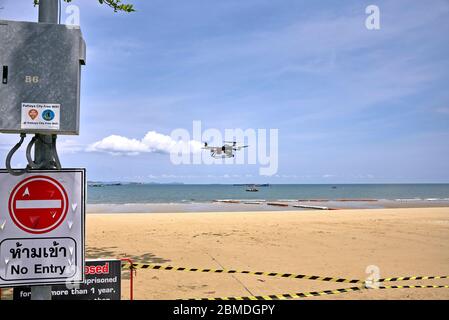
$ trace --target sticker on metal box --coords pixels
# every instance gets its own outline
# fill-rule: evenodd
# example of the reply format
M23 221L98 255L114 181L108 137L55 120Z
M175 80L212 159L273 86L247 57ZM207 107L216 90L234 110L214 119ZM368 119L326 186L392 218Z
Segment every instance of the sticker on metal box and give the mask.
M55 130L59 130L60 126L60 104L54 104L32 103L22 103L21 116L21 129L40 129Z

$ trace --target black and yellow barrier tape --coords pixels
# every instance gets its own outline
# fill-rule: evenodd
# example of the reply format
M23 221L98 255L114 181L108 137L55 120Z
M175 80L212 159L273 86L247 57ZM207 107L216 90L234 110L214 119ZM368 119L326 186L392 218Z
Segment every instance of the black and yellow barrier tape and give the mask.
M361 280L353 279L347 279L331 277L327 277L310 275L297 274L285 273L265 272L257 271L237 270L217 269L207 269L193 268L179 267L148 264L134 263L132 266L133 269L143 269L164 270L181 271L194 272L209 273L236 274L243 274L274 277L287 278L301 279L332 282L361 284L366 282ZM121 267L125 269L129 269L131 265L127 264Z
M365 280L353 279L349 279L334 277L328 277L312 275L285 273L255 271L227 269L209 269L169 266L152 264L138 263L133 263L132 268L135 269L142 269L163 270L195 272L206 273L241 274L246 274L250 275L263 276L300 279L320 281L343 283L364 284ZM404 281L421 280L444 279L448 279L449 276L406 276L404 277L399 277L383 278L376 281L381 282L389 282ZM129 269L131 264L125 264L121 267L124 269Z
M405 277L401 277L383 278L376 281L381 282L391 282L402 281L421 280L441 279L445 279L449 278L449 276L409 276Z
M312 280L343 283L350 283L365 284L365 281L356 279L349 279L298 274L241 270L213 269L190 268L140 263L123 264L122 269L145 269L175 271L181 271L207 273L224 274L243 274L274 277ZM321 291L295 293L268 295L232 297L206 298L195 298L186 300L279 300L294 299L321 296L332 295L372 289L376 290L381 289L405 289L428 288L449 288L449 285L413 285L391 286L368 287L365 285L362 286ZM379 282L389 282L404 281L421 280L444 279L448 279L449 276L407 276L405 277L399 277L383 278L376 281Z
M186 300L284 300L302 298L321 296L330 295L340 294L349 292L360 291L366 288L362 286L360 287L356 287L344 288L338 289L313 292L291 293L285 294L267 295L253 296L231 297L200 298L188 299Z
M381 286L377 289L406 289L423 288L449 288L449 285L405 285L403 286ZM375 287L374 289L376 289Z
M353 292L358 291L369 290L371 289L364 286L360 287L355 287L345 288L315 292L292 293L286 294L266 295L254 296L232 297L222 297L204 298L200 298L186 299L189 300L283 300L303 298L331 295ZM377 288L373 288L374 290L383 289L404 289L427 288L449 288L449 285L407 285L403 286L381 286Z
M178 267L144 263L133 263L132 268L135 269L167 270L178 271L197 272L208 273L219 273L242 274L246 274L260 276L300 279L322 281L346 283L365 283L365 280L353 279L348 279L332 277L315 276L311 275L288 273L272 272L256 271L225 269L206 269L196 268ZM383 278L376 281L380 282L387 282L404 281L419 280L448 279L449 276L409 276L405 277L401 277ZM131 265L125 264L121 267L124 269L129 269Z

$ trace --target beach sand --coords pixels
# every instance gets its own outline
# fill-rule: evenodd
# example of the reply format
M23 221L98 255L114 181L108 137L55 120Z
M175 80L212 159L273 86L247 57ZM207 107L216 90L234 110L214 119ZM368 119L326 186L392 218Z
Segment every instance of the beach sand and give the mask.
M365 279L367 266L374 265L380 268L380 277L449 275L449 208L377 209L321 211L173 213L131 214L87 214L87 258L131 257L136 262L144 262L196 268L219 268L288 273L295 273L355 279ZM239 274L219 274L154 270L138 270L135 282L135 299L167 299L262 295L314 291L350 287L351 284L245 275ZM370 290L304 299L449 299L449 289L404 289ZM423 284L449 284L449 279L390 283L392 285ZM123 299L129 298L129 283L127 274L123 273L122 291Z

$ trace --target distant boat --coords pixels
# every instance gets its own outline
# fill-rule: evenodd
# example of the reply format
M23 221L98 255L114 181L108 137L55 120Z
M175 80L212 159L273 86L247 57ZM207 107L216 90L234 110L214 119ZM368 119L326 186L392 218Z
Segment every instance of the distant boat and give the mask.
M256 192L260 191L255 187L255 185L251 186L250 186L245 190L248 192Z
M332 186L332 189L337 189L337 187L336 186Z
M104 183L102 182L92 181L88 181L87 184L88 187L103 187L104 185Z

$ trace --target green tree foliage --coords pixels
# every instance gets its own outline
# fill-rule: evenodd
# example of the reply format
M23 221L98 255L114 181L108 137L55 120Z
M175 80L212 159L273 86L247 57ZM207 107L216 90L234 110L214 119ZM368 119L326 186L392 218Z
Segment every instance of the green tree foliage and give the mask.
M127 12L134 12L135 10L132 4L123 4L121 0L99 0L97 1L101 4L105 4L110 7L116 12L120 11ZM34 0L34 5L38 5L39 4L39 0ZM68 3L72 2L72 0L63 0L63 1Z

